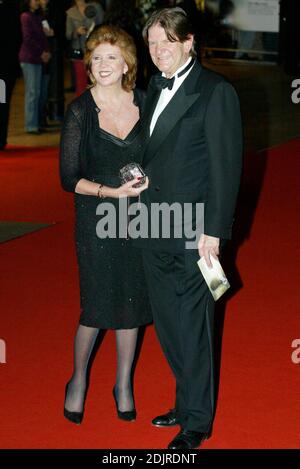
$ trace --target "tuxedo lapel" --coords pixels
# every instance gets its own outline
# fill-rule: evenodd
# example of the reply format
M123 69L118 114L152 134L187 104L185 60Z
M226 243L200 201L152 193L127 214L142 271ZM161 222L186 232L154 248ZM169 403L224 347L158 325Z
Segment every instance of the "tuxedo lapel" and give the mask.
M200 94L199 92L195 92L197 83L201 69L200 65L196 63L193 69L182 85L177 91L163 111L160 115L157 121L152 134L150 138L144 155L143 162L144 166L148 164L150 160L155 157L160 146L165 139L180 119L194 103L198 99ZM155 104L152 105L150 114L147 120L148 128L150 125L151 119L157 103L160 93L158 92L156 97ZM147 114L150 111L150 105L149 110L146 109Z

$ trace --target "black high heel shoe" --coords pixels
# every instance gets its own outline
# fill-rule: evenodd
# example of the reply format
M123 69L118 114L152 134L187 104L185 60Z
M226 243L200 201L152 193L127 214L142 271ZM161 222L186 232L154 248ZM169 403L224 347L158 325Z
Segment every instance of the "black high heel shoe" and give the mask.
M119 418L125 421L132 421L136 420L136 415L137 415L135 407L133 410L129 411L120 411L118 408L118 404L115 391L115 386L112 391L116 407L117 414Z
M83 419L84 411L80 412L68 411L65 406L64 409L64 417L74 424L80 425ZM69 383L67 383L65 389L65 402L66 400L67 392Z

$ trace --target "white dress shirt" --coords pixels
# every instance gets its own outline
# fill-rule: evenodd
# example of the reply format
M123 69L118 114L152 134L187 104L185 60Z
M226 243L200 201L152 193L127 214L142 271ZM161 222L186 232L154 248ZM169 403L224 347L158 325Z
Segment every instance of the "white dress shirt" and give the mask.
M189 59L176 71L175 78L173 86L171 90L167 88L162 89L154 113L153 113L150 125L150 136L152 135L154 128L159 117L178 89L192 70L193 66L188 69L182 76L178 77L178 74L189 64L193 57L189 57ZM161 76L166 76L164 72Z

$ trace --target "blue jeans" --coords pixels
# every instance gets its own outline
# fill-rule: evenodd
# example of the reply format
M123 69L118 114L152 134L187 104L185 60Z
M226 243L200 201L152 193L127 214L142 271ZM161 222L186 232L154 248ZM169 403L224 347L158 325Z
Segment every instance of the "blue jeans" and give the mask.
M25 87L25 125L26 131L37 131L39 128L39 102L41 90L42 72L42 65L39 64L21 63L21 67L23 72Z

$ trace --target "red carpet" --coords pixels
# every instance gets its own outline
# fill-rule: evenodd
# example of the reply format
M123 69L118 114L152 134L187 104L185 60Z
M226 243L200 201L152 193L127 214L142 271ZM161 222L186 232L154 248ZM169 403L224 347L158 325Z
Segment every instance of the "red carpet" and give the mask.
M93 367L84 423L78 428L63 418L64 387L71 370L73 336L77 325L79 310L79 295L72 227L72 196L62 192L59 186L57 148L13 148L0 155L1 193L0 220L7 220L58 223L50 227L0 245L1 271L1 311L0 338L6 342L6 363L0 364L0 448L165 448L177 429L159 429L150 425L151 418L172 406L174 383L158 343L152 326L147 329L135 377L135 393L138 415L136 423L124 423L116 418L111 392L115 373L115 352L114 333L108 332L99 350ZM295 140L266 152L247 156L245 174L234 243L240 244L235 265L243 286L227 301L222 346L219 396L213 436L202 448L300 448L299 426L300 416L299 396L300 382L300 366L291 361L291 342L300 336L299 302L300 294L297 283L299 264L299 245L296 221L299 209L300 140Z

